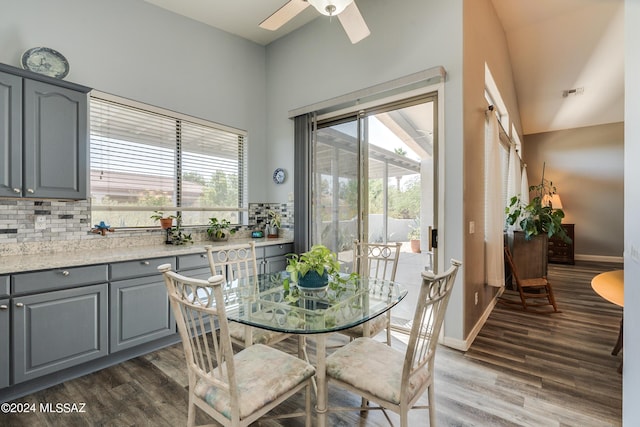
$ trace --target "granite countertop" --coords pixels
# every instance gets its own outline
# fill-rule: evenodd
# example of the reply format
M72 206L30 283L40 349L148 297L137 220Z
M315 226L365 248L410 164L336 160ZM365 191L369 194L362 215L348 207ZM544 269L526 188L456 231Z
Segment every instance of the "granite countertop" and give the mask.
M3 256L0 260L0 275L29 271L97 264L140 259L203 253L205 245L222 246L245 243L249 241L255 241L257 247L292 243L293 239L281 238L262 238L260 239L235 239L224 242L200 242L183 246L163 245L138 246L118 248L57 252L32 255L21 255Z

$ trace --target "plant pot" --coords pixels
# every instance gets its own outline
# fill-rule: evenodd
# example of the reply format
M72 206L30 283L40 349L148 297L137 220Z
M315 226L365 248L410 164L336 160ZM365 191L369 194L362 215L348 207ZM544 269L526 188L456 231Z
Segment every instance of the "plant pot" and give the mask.
M279 235L279 231L278 227L267 225L265 228L265 234L266 234L268 238L277 238Z
M228 230L221 230L214 232L211 236L212 240L215 241L226 241L230 238L229 237L230 234Z
M410 242L411 251L414 253L421 253L420 242L420 240L418 239L411 239Z
M542 277L546 277L547 273L548 255L548 238L546 234L542 234L535 236L530 240L526 240L524 232L520 231L515 231L512 236L509 236L512 256L514 263L520 279L524 279Z
M298 288L305 290L320 290L325 289L328 285L328 274L326 270L324 271L323 275L320 275L314 270L306 272L305 276L298 277Z
M173 222L173 218L162 218L158 221L160 221L160 225L162 229L168 229L172 227Z

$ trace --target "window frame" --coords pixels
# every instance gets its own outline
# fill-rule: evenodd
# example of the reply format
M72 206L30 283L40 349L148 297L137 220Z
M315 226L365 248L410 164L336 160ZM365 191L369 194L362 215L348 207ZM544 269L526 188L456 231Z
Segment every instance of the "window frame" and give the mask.
M232 138L236 136L238 153L237 176L237 206L196 206L183 206L183 173L182 169L183 155L189 152L190 147L183 147L183 141L184 137L182 132L175 132L172 148L174 154L173 167L175 172L171 178L173 188L172 192L173 200L171 204L153 205L129 205L113 206L96 204L92 185L89 195L91 201L90 208L91 223L97 222L100 212L116 211L121 212L145 212L149 218L148 223L140 225L131 225L119 226L115 223L112 228L137 230L158 227L150 217L154 211L162 211L169 215L175 215L179 217L190 212L206 212L208 216L214 216L226 218L237 217L237 224L245 224L248 219L248 187L248 158L247 154L248 148L246 131L199 118L99 91L93 90L90 95L90 110L94 101L116 104L126 108L133 109L142 114L147 113L156 117L160 115L175 123L176 129L180 129L185 125L211 129L212 133L223 132L229 133ZM94 146L94 128L90 125L89 138L90 149L89 154L89 179L92 184L91 174L93 164L93 159L91 153ZM182 224L183 227L206 227L206 223L192 223ZM153 148L153 143L148 145Z

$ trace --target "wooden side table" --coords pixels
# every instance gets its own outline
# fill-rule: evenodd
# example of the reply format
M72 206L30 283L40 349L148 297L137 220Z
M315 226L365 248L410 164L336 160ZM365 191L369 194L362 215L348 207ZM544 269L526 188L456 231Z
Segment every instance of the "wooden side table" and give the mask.
M559 263L574 264L574 232L575 224L562 224L567 234L572 239L571 243L566 243L560 238L556 236L549 238L548 245L548 262L553 263Z
M604 299L623 308L624 306L624 270L615 270L596 275L592 280L591 284L594 291ZM617 355L622 348L623 344L623 319L621 319L619 332L617 341L612 351L611 355ZM622 361L618 369L618 373L622 373Z

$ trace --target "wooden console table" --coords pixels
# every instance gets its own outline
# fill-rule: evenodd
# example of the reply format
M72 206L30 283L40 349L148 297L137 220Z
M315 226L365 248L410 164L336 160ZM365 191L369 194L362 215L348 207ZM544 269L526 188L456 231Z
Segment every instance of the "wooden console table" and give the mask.
M571 243L566 243L560 238L556 236L549 238L548 243L548 262L553 263L559 263L574 264L574 232L575 224L562 224L567 234L571 239Z

